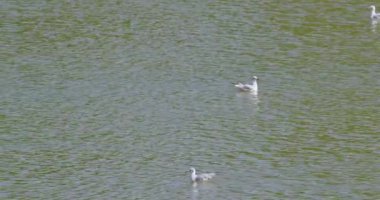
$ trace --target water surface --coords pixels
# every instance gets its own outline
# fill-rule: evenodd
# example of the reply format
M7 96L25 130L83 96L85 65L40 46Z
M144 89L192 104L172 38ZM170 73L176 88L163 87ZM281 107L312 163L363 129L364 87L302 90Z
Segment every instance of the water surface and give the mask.
M0 197L6 199L380 199L380 134L380 78L380 28L369 20L368 4L355 1L322 2L316 1L301 2L253 1L140 1L6 1L0 2L0 57L1 61L0 74L1 188ZM204 172L214 172L218 175L211 182L193 187L187 171L190 165ZM248 80L253 75L259 76L259 95L254 96L236 91L232 83Z

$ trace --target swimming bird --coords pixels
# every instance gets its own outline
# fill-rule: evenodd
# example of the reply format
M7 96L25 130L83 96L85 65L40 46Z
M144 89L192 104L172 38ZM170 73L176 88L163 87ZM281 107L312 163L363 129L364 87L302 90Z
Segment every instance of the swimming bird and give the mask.
M191 172L191 178L192 182L199 182L206 181L214 177L215 175L215 173L210 173L196 174L196 172L195 168L191 167L189 171Z
M380 13L376 13L376 7L373 5L372 5L368 7L372 9L371 14L371 19L374 20L380 19Z
M246 92L250 92L256 94L257 94L258 90L258 87L257 82L258 78L255 76L253 76L252 79L252 84L243 84L239 82L239 83L234 86L239 89L241 91Z

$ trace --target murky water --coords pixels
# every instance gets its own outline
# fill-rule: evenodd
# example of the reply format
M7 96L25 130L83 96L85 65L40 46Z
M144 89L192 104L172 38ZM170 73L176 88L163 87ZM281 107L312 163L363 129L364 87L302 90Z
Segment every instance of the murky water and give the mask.
M273 1L146 1L5 1L0 2L0 57L1 61L0 74L1 187L0 198L5 199L380 199L380 27L369 22L369 8L366 2L352 1L325 2ZM211 182L193 187L186 172L191 165L203 172L214 172L218 175ZM259 76L259 95L254 96L236 91L232 83L247 80L253 75Z

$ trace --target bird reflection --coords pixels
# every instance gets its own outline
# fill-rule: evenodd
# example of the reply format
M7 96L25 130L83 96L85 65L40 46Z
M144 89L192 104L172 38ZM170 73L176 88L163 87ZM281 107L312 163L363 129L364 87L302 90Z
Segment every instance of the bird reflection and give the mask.
M193 186L191 194L191 199L194 200L198 200L199 192L196 186L196 183L193 183Z
M377 24L378 24L378 20L374 19L376 20L371 20L371 28L372 32L376 32Z
M243 93L239 92L241 93L237 93L236 96L245 101L247 101L251 103L253 104L251 105L257 105L259 103L259 99L258 95L251 93Z
M216 186L212 183L209 182L201 184L197 183L198 182L193 182L191 189L190 199L192 200L205 199L205 196L210 197L212 197L216 195L217 194L217 190ZM211 199L216 199L214 198L208 198Z

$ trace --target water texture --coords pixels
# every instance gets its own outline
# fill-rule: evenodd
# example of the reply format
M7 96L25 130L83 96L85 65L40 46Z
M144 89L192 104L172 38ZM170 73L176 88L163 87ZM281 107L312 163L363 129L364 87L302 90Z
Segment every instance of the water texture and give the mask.
M9 199L380 199L380 27L369 19L370 11L368 3L361 1L265 1L243 0L235 1L217 0L213 1L135 0L88 1L84 0L48 1L41 0L29 1L5 0L0 2L0 199ZM238 81L245 82L253 75L259 76L259 96L238 92L232 85ZM187 170L193 166L201 172L214 172L218 175L210 182L193 187Z

